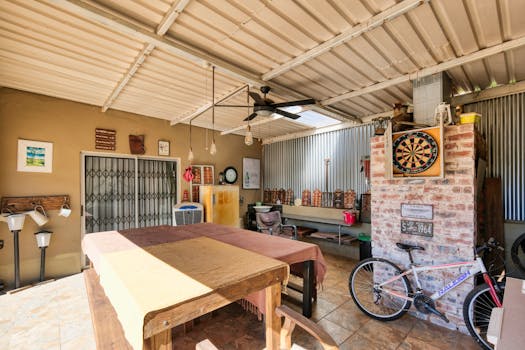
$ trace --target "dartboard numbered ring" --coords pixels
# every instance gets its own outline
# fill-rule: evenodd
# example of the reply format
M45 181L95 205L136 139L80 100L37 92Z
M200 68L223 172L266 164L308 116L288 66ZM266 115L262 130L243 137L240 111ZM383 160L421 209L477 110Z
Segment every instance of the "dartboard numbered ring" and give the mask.
M428 170L434 163L438 156L438 145L434 138L430 134L419 131L417 132L410 132L403 135L396 139L393 143L393 165L400 171L406 174L417 174Z

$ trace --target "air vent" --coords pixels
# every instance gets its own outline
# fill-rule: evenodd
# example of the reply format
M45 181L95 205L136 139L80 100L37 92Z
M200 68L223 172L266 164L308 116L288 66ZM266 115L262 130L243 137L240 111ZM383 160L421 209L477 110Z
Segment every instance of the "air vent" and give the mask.
M431 126L435 125L435 120L434 116L435 108L442 102L450 103L451 95L451 83L450 79L446 73L442 72L413 80L413 94L414 116L414 122Z

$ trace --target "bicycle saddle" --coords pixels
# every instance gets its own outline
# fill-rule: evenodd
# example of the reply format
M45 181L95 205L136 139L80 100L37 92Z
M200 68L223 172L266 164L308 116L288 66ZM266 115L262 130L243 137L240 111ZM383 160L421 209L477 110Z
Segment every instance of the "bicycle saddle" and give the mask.
M409 252L413 250L425 250L425 248L420 246L408 244L403 243L399 242L395 244L397 245L397 247L406 251Z

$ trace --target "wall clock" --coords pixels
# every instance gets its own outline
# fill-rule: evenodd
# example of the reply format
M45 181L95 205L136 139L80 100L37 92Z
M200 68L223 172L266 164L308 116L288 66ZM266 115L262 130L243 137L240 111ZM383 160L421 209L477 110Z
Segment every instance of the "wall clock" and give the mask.
M224 171L224 178L226 183L231 184L235 183L237 181L238 175L237 170L233 167L229 166L231 167L227 167Z

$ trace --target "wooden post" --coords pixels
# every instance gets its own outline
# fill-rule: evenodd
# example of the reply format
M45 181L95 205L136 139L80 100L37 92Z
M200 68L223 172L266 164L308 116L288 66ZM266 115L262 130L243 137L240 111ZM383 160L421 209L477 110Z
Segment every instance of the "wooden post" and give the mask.
M161 332L155 335L148 339L144 339L144 350L172 350L172 346L171 329L166 330Z
M281 287L280 283L277 283L266 288L265 291L266 296L265 301L265 309L266 313L265 317L266 329L266 350L279 350L280 348L279 344L280 340L281 322L281 318L277 315L275 310L277 306L281 305Z

